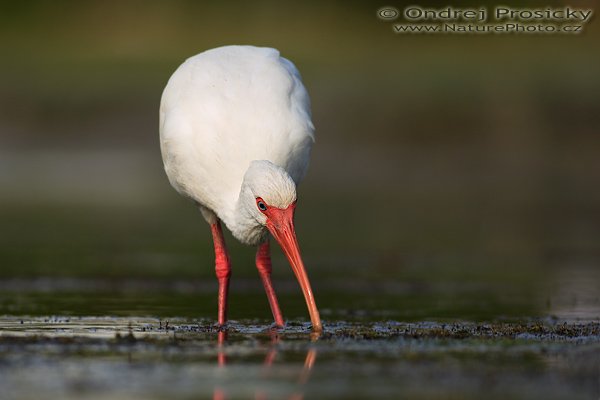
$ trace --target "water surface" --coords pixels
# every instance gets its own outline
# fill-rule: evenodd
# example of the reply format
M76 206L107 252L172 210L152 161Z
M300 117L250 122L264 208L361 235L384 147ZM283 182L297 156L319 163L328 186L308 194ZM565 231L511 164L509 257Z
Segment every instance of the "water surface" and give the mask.
M455 323L378 321L367 324L325 320L325 333L318 339L311 335L308 324L292 320L284 330L275 330L257 320L234 321L230 324L224 344L219 344L219 330L208 321L173 318L168 321L154 318L118 317L5 317L0 318L0 385L3 389L3 398L37 399L43 393L45 397L78 398L350 398L395 398L406 396L421 398L489 398L595 398L598 394L598 374L600 370L600 324L542 320L507 323Z

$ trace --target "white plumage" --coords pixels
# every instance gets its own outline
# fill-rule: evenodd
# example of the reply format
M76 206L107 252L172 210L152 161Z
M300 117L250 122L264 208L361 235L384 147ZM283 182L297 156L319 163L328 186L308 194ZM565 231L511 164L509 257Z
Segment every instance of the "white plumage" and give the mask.
M251 213L247 215L242 199L244 178L253 160L265 160L283 169L297 186L307 171L311 147L314 140L314 127L311 121L309 97L296 67L274 49L249 46L227 46L210 50L187 59L171 77L163 93L160 110L160 125L161 147L165 168L170 181L177 191L192 199L200 205L208 222L214 222L214 214L224 222L238 240L248 244L258 244L265 236L264 224L257 225L253 219L260 219L262 214ZM281 188L272 182L286 183L286 175L265 163L256 163L254 175L270 175L270 179L254 179L252 190L265 193L254 193L282 209L295 199L295 189L291 200L290 186ZM264 184L270 184L270 190L263 189Z

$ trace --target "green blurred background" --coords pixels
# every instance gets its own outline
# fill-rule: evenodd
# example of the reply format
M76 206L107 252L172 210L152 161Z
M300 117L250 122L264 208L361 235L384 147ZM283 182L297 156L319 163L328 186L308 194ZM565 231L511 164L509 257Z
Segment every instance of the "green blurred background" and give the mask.
M186 57L229 43L276 47L299 67L312 99L317 139L309 172L301 188L297 220L300 244L324 318L489 319L544 315L597 318L599 313L600 255L600 28L594 19L581 35L398 35L375 12L387 2L307 2L95 1L2 2L0 6L0 240L0 314L120 314L177 315L213 318L217 311L210 230L196 209L172 190L163 171L158 142L158 109L161 93L170 75ZM233 256L232 318L270 317L253 264L253 250L228 239ZM285 316L306 318L303 300L285 260L277 250L274 273ZM596 2L572 1L571 6L595 8ZM421 1L422 6L448 5ZM401 10L402 2L389 2Z

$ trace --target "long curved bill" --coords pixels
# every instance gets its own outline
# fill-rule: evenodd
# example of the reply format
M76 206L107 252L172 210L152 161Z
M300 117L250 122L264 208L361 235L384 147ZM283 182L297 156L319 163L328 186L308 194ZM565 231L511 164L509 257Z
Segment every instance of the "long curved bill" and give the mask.
M279 209L271 208L268 213L267 228L280 245L289 262L294 273L299 283L305 299L311 319L313 330L316 332L322 332L322 326L319 314L309 280L301 257L293 220L295 208L295 202L286 209Z

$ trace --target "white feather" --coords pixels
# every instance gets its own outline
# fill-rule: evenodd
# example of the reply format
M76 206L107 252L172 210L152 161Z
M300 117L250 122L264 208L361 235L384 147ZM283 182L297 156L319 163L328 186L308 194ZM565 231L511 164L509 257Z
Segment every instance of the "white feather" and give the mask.
M256 213L254 198L249 199L249 194L262 197L270 205L283 208L296 198L295 187L305 175L314 138L314 128L311 119L309 98L298 71L290 61L281 57L276 49L247 46L227 46L206 51L186 60L171 77L163 93L160 110L160 127L161 147L165 169L171 183L176 190L199 204L207 221L214 222L215 216L222 220L237 238L245 243L257 243L264 238L264 222L260 213ZM269 161L251 164L258 160Z

